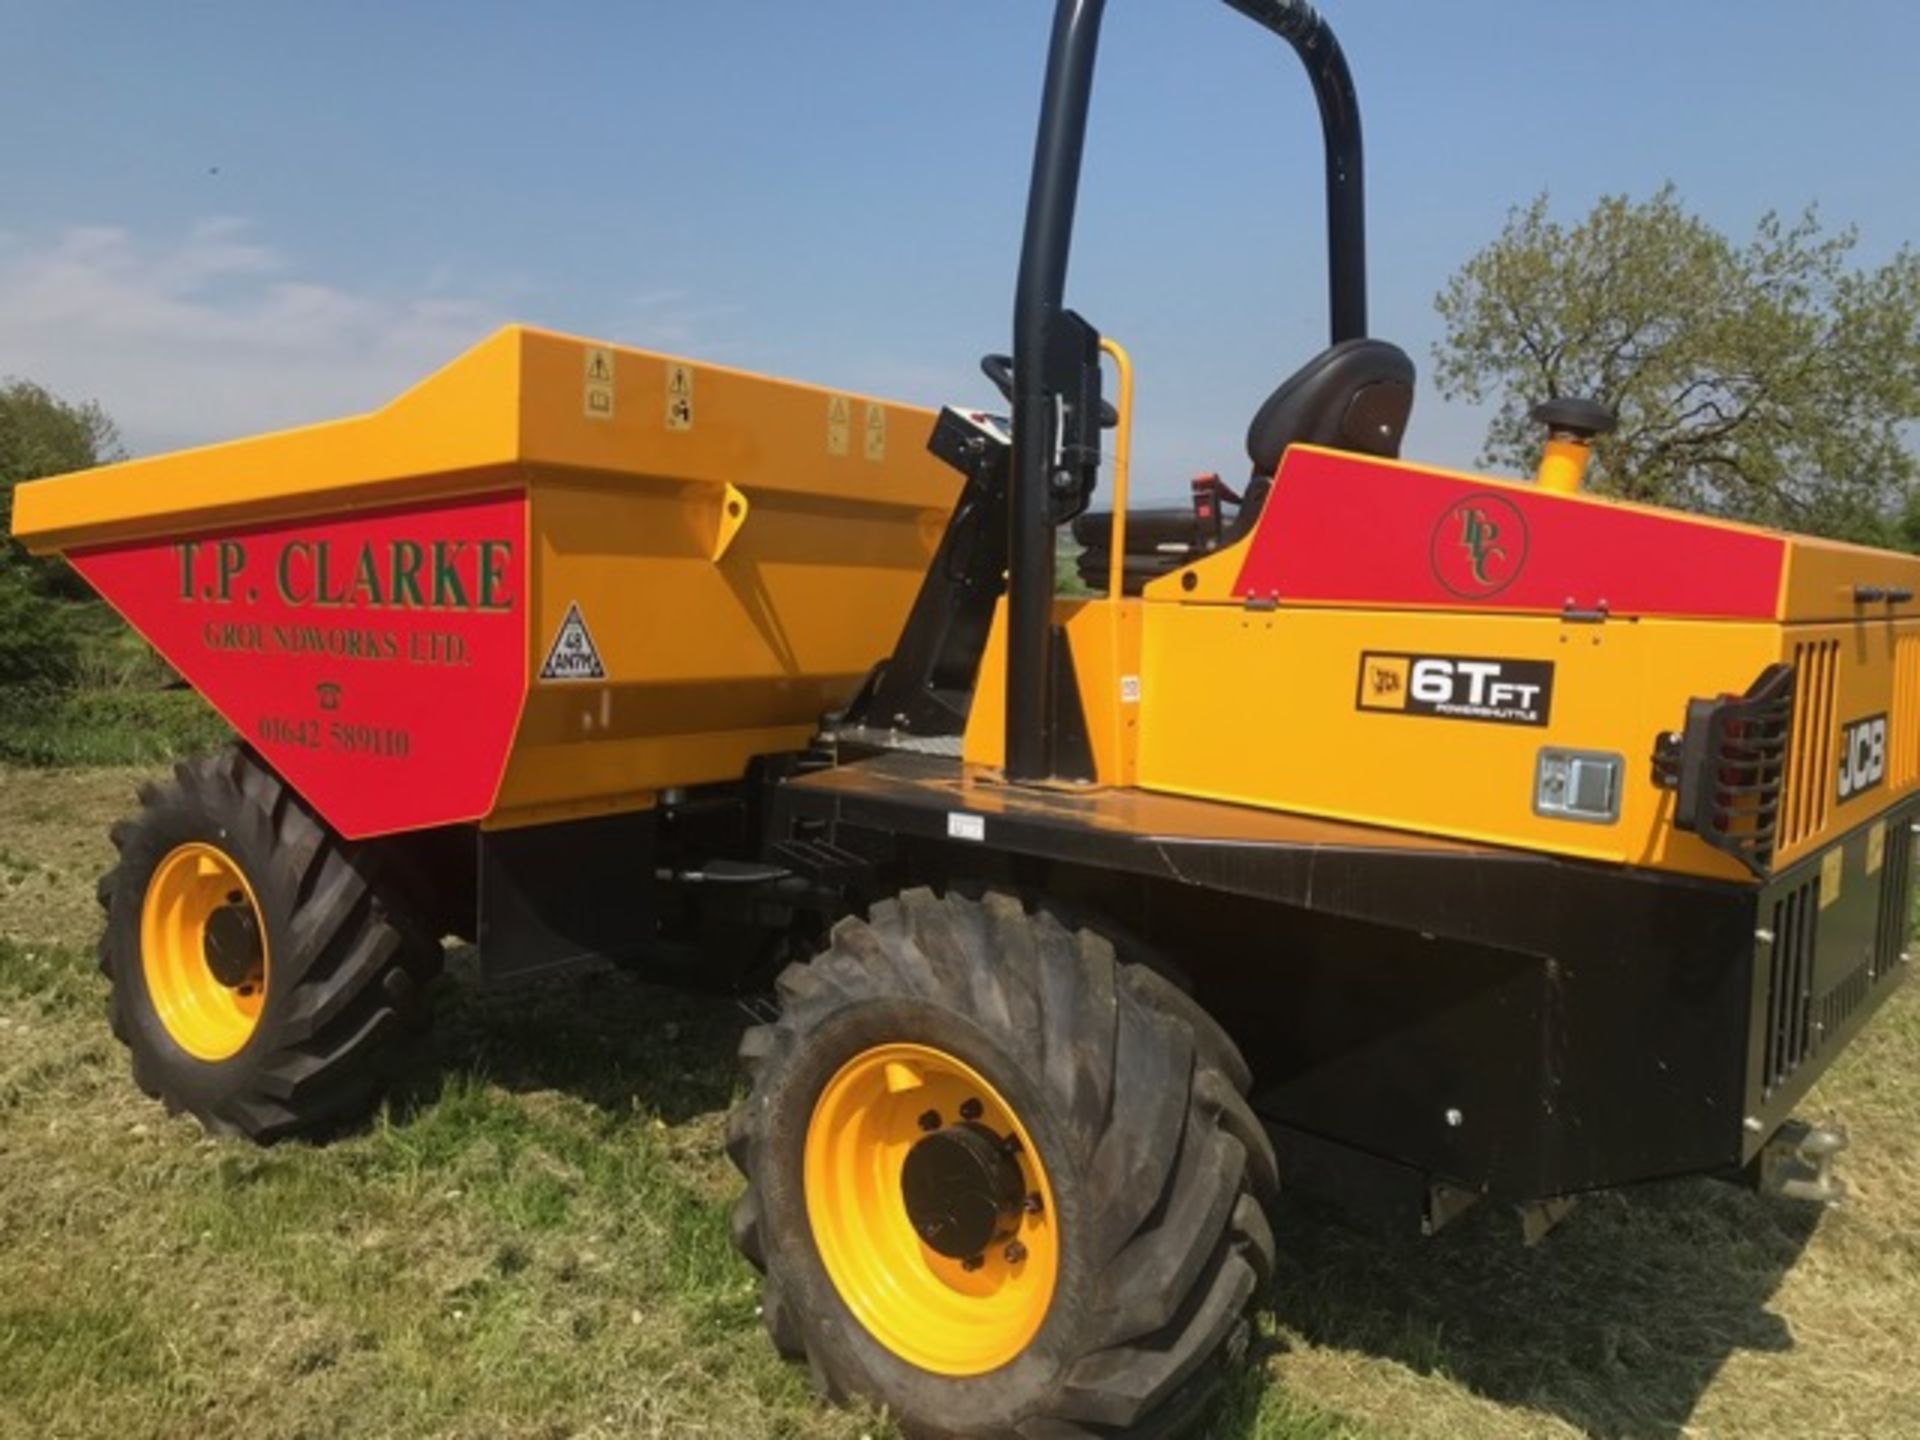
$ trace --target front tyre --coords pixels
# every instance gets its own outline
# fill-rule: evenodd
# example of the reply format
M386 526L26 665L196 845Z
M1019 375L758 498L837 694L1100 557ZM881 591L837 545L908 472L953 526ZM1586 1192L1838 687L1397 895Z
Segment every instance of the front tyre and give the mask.
M1274 1155L1232 1078L1239 1068L1222 1031L1197 1025L1151 970L1118 962L1108 941L998 894L979 901L917 889L874 906L870 920L843 920L822 956L781 975L781 1019L748 1032L742 1050L755 1084L730 1122L729 1151L749 1182L735 1214L735 1244L763 1273L763 1315L777 1345L808 1360L822 1389L836 1398L862 1396L886 1406L914 1437L1019 1437L1024 1440L1177 1433L1201 1411L1219 1377L1219 1360L1245 1335L1245 1307L1271 1270L1273 1241L1260 1204L1273 1184Z
M111 985L112 1030L130 1051L135 1082L173 1111L193 1114L209 1131L266 1140L327 1131L361 1117L378 1098L408 1021L424 1009L424 988L438 968L439 945L407 921L377 887L371 852L341 840L250 752L234 748L178 765L172 781L143 787L140 814L112 829L120 860L98 885L106 917L99 962Z

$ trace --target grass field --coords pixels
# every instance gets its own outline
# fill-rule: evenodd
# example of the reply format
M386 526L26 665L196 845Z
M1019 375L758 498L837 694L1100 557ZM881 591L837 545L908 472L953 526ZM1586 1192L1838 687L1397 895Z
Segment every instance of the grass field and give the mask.
M130 808L138 769L0 770L0 1436L884 1437L885 1419L818 1408L801 1371L776 1361L758 1332L753 1285L727 1247L727 1207L737 1183L719 1150L742 1014L731 1001L677 994L610 972L486 995L456 958L433 1035L391 1108L368 1130L324 1148L214 1143L137 1094L105 1026L91 954L107 821ZM1486 1210L1431 1241L1364 1234L1289 1200L1276 1217L1282 1268L1252 1356L1212 1425L1219 1437L1920 1436L1920 986L1892 1003L1805 1107L1852 1128L1851 1202L1824 1215L1698 1180L1587 1201L1542 1247L1521 1249L1512 1217Z

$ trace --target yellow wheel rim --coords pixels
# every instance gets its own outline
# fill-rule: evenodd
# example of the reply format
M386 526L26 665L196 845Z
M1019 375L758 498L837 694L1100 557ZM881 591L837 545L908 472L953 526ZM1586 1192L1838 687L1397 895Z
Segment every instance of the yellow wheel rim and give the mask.
M842 1298L869 1333L895 1355L927 1371L950 1376L978 1375L1008 1363L1034 1338L1049 1311L1059 1271L1059 1245L1053 1193L1032 1136L997 1090L975 1069L938 1048L897 1042L869 1049L847 1062L827 1084L815 1105L805 1142L804 1181L809 1224L824 1267ZM926 1177L935 1161L958 1158L991 1166L996 1202L964 1209L981 1228L952 1227L928 1212ZM906 1172L917 1146L915 1203L909 1203ZM945 1250L961 1245L972 1253L947 1255L924 1237L931 1230Z
M266 997L269 967L265 924L252 888L237 864L215 845L195 841L175 848L160 861L148 883L142 907L140 938L143 973L150 1000L167 1034L188 1054L213 1063L230 1058L245 1046L257 1027Z

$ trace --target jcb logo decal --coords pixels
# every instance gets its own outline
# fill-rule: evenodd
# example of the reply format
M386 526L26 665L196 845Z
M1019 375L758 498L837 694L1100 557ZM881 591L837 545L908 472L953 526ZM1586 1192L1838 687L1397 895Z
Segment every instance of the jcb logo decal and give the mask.
M1845 724L1842 729L1838 773L1838 799L1844 802L1882 783L1886 768L1887 717L1883 714Z
M1552 662L1493 658L1428 656L1370 653L1362 654L1356 703L1359 709L1425 716L1541 726L1548 722L1554 671Z
M1368 655L1363 658L1359 702L1360 708L1406 710L1411 658L1406 656L1390 656Z

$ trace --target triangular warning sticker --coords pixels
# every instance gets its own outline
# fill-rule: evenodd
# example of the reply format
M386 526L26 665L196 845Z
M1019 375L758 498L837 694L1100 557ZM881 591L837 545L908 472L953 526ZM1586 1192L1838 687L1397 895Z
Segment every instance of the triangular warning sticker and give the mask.
M574 602L568 609L539 674L541 681L572 681L604 679L606 672L582 617L578 604Z

